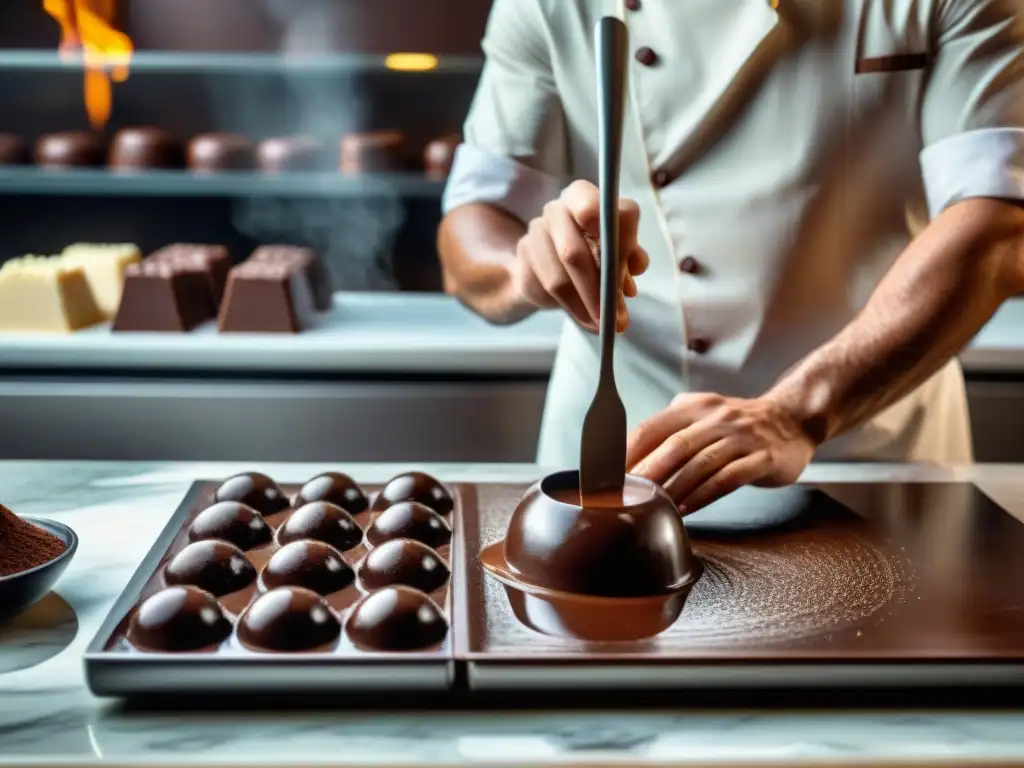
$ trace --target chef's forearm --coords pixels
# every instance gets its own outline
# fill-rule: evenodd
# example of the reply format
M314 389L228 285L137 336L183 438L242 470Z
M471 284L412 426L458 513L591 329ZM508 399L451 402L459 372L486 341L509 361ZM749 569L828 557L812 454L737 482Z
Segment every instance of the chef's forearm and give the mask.
M767 395L793 411L814 441L823 442L845 432L907 395L950 360L990 319L1004 301L1024 288L1024 208L995 200L973 199L954 205L937 217L904 251L876 289L866 306L846 328L791 369Z
M514 323L530 315L533 310L518 298L512 283L511 266L515 259L516 245L525 233L526 227L514 217L494 207L483 204L471 204L458 207L445 216L439 228L437 244L444 276L444 286L447 293L454 295L475 312L494 323Z

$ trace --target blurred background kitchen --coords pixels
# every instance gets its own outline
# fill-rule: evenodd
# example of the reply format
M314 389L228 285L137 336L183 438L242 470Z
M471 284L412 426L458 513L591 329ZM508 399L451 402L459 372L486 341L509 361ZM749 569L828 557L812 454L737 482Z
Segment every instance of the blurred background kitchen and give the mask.
M254 142L303 135L325 147L316 163L297 171L238 170L202 174L186 166L126 171L100 164L53 170L26 156L0 165L0 262L28 254L58 254L74 243L133 243L143 255L175 242L223 245L237 264L262 244L312 247L326 264L335 292L334 305L305 330L291 334L223 334L212 321L185 333L116 333L107 321L66 333L0 330L0 458L279 461L533 461L548 372L562 321L558 315L540 315L509 329L489 327L443 294L434 241L444 183L444 150L456 142L482 65L480 43L490 3L486 0L431 0L427 13L422 0L94 0L76 25L87 55L71 52L62 0L4 0L0 5L0 133L31 151L43 135L95 130L109 145L124 128L157 127L185 146L200 134L242 134ZM1024 303L1023 299L1009 303L962 355L968 378L977 461L1024 462ZM388 167L338 168L341 136L383 132L399 136Z

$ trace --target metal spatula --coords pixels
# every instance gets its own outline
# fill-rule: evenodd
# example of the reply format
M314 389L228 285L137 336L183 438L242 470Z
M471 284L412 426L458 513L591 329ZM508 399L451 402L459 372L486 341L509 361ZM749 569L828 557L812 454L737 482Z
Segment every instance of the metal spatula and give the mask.
M599 153L601 296L599 325L601 354L599 379L595 395L584 420L582 435L580 470L581 495L623 488L625 475L626 441L626 412L616 386L613 364L619 294L622 288L619 245L618 200L626 84L628 33L626 25L616 17L604 17L595 28L599 95Z

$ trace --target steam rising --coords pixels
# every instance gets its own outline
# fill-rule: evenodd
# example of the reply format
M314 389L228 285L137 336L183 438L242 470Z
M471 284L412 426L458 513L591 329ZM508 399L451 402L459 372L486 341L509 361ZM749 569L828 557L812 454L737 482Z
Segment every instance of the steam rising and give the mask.
M392 267L394 241L406 215L403 202L397 190L368 197L299 199L254 198L235 202L232 224L240 233L264 243L290 243L310 246L322 254L337 287L348 290L393 288ZM215 104L232 112L222 116L224 122L258 139L286 135L303 135L318 138L326 148L323 172L338 173L337 154L340 137L347 132L370 129L370 104L364 85L356 73L331 74L284 70L272 77L267 87L238 88L235 83L225 83L226 94L214 93ZM283 30L281 52L305 56L338 51L340 42L334 30L343 29L346 38L359 37L363 14L359 4L339 4L330 0L262 0L266 12Z

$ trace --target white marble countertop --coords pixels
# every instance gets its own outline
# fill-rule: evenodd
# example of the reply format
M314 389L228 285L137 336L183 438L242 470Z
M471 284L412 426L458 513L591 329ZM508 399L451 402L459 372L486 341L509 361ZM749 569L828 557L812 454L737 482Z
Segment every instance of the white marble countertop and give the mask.
M991 712L860 711L794 712L736 710L694 711L506 712L324 713L139 713L93 698L85 686L81 655L104 617L194 478L219 478L237 471L260 469L283 481L300 481L329 467L318 465L141 464L69 462L0 462L0 501L22 514L56 518L74 527L81 538L80 550L53 594L13 623L0 628L0 765L121 765L144 766L203 765L430 765L677 765L914 763L931 765L1024 764L1024 710ZM952 472L927 468L820 465L808 470L808 481L970 479L1014 514L1024 517L1024 470L1015 466L986 466ZM532 481L542 472L534 466L427 466L421 468L452 481ZM365 482L380 482L409 466L347 465L343 468Z
M470 312L451 297L435 294L389 293L336 293L334 310L324 315L317 327L298 335L219 335L212 323L186 334L112 334L106 324L68 335L0 333L0 369L93 370L153 370L198 373L204 371L352 373L357 372L526 375L543 377L551 369L564 318L557 312L543 312L512 326L493 326ZM1024 297L1008 301L960 355L967 371L1024 372Z

